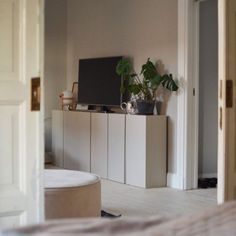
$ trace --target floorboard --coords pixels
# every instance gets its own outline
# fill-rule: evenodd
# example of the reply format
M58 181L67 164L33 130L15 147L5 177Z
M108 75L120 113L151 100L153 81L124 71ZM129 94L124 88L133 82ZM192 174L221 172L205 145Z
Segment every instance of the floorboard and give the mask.
M215 188L207 189L202 189L183 191L170 188L166 188L144 189L122 184L115 182L102 179L102 209L113 214L125 216L135 216L139 217L156 216L170 216L190 214L207 208L213 206L217 204L216 195L217 193Z

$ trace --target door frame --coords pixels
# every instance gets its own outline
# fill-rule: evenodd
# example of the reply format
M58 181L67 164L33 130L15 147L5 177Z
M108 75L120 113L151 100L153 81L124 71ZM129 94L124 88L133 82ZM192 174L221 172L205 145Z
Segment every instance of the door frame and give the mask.
M177 132L178 136L177 143L177 173L176 178L171 187L182 189L190 189L197 188L198 170L198 101L199 93L198 95L199 65L198 66L199 55L199 2L203 0L178 0L178 76L180 83L180 90L177 99L178 118L177 119ZM45 0L40 0L40 11L42 15L40 18L40 34L41 42L40 46L41 56L40 71L41 79L43 76L44 63L43 58L44 44L43 40L44 30L43 26L44 24L44 8ZM225 42L223 38L225 38L224 10L219 10L218 19L219 23L222 22L219 26L219 48L225 48ZM220 187L223 176L222 172L218 167L218 173L221 173L218 179ZM224 163L223 155L218 154L218 163ZM218 0L218 4L225 9L225 0ZM42 86L42 94L44 94L44 86ZM193 92L194 87L195 89L195 97L194 99ZM42 107L44 107L44 98L42 101ZM219 189L218 187L218 196L220 196ZM223 68L219 68L219 70L223 70Z
M228 156L226 148L226 140L227 136L226 125L226 85L225 81L226 81L228 75L227 70L227 38L228 31L227 26L228 22L227 15L227 8L230 6L227 6L229 2L226 0L218 0L218 21L219 33L218 31L219 39L219 43L218 47L219 55L218 61L219 67L219 74L218 85L219 89L218 102L219 100L218 107L218 125L219 129L218 136L218 180L217 197L218 203L223 203L227 198L227 182L228 180L226 176Z
M178 114L177 132L178 136L177 145L177 160L178 186L173 186L184 190L197 188L198 176L198 141L199 117L198 119L199 111L199 3L206 0L178 0L178 75L180 82L180 91L177 98ZM224 14L225 0L218 0L218 20L219 24L218 29L219 42L218 45L219 51L218 56L223 55L225 31ZM224 160L223 154L218 150L218 198L220 200L220 193L222 188L221 183L223 184L222 179L224 175L219 168L219 166L223 166ZM219 58L218 71L224 70L224 66L223 59ZM218 146L221 144L218 140ZM219 177L219 172L221 173Z
M38 50L39 58L39 68L40 86L40 90L41 94L40 97L41 101L40 108L40 116L39 127L40 135L39 139L40 157L38 161L39 165L38 168L39 170L40 180L38 184L40 183L39 188L41 191L38 197L39 206L38 213L39 211L38 217L39 215L38 222L42 222L45 220L44 197L44 162L45 154L44 129L44 114L45 108L44 91L45 93L44 84L44 33L45 35L44 24L45 0L38 0L38 24L39 24L38 28L38 32L39 46Z
M185 190L190 189L197 188L198 172L198 102L199 93L198 95L199 65L199 0L178 0L178 75L180 86L180 90L177 99L178 120L177 121L177 132L178 136L177 143L177 180L175 187Z

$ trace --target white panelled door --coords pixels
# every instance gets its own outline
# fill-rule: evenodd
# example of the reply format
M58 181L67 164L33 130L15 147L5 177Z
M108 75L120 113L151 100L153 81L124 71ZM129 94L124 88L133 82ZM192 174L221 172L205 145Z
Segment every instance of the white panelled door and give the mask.
M39 76L39 0L0 0L0 228L11 227L41 221L43 214L43 195L41 178L43 161L42 156L43 145L42 144L42 115L40 111L31 112L30 99L31 78Z
M236 199L236 0L219 0L219 79L219 140L218 176L219 182L218 187L218 201L219 203L230 200Z

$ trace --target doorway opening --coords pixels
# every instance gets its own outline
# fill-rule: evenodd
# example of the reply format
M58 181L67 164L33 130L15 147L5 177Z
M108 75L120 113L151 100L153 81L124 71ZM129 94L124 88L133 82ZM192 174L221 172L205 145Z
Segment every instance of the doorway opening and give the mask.
M198 117L198 188L216 188L217 184L217 165L218 133L218 60L218 0L207 0L199 2L199 76Z
M44 119L45 127L45 161L48 167L54 162L52 154L53 147L52 140L53 132L52 111L61 109L60 97L59 96L62 92L66 90L66 83L67 45L67 39L66 35L67 29L67 6L65 0L45 0L44 12L44 25L45 29L44 36L44 74L45 80L44 85L45 89L44 93L45 101L45 115ZM58 161L63 161L63 154L60 149L57 154ZM59 137L59 133L55 134L57 138L58 145L62 145L62 141ZM55 122L63 122L60 119ZM62 130L58 130L58 132L62 132Z

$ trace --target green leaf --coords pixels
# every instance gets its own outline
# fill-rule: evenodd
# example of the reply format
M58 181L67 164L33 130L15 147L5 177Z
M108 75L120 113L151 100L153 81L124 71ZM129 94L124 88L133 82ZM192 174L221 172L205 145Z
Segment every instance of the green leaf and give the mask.
M168 75L166 74L162 76L162 80L161 82L162 86L171 91L176 91L178 90L178 86L174 80L173 79L172 75L170 74Z
M121 59L118 63L116 67L116 73L119 75L124 77L124 78L131 73L132 70L132 66L130 61L126 59Z
M138 75L135 73L129 75L132 77L136 77Z
M153 77L150 79L151 85L151 89L154 89L155 87L155 89L161 84L162 78L158 73L157 75Z
M123 59L118 62L116 69L116 73L123 77L122 84L120 90L121 93L129 92L130 94L137 95L146 100L150 101L155 100L156 91L160 85L171 91L178 91L178 85L173 79L171 74L166 74L162 76L159 74L154 64L148 58L147 62L143 65L140 74L144 77L141 79L138 74L134 73L131 62L127 59Z
M157 70L154 64L153 65L153 61L152 63L149 58L148 58L147 62L144 64L142 66L141 74L143 74L144 78L144 80L148 80L149 81L158 74Z
M134 94L135 95L139 94L141 91L141 86L143 85L139 84L131 84L128 86L128 90L129 92Z

